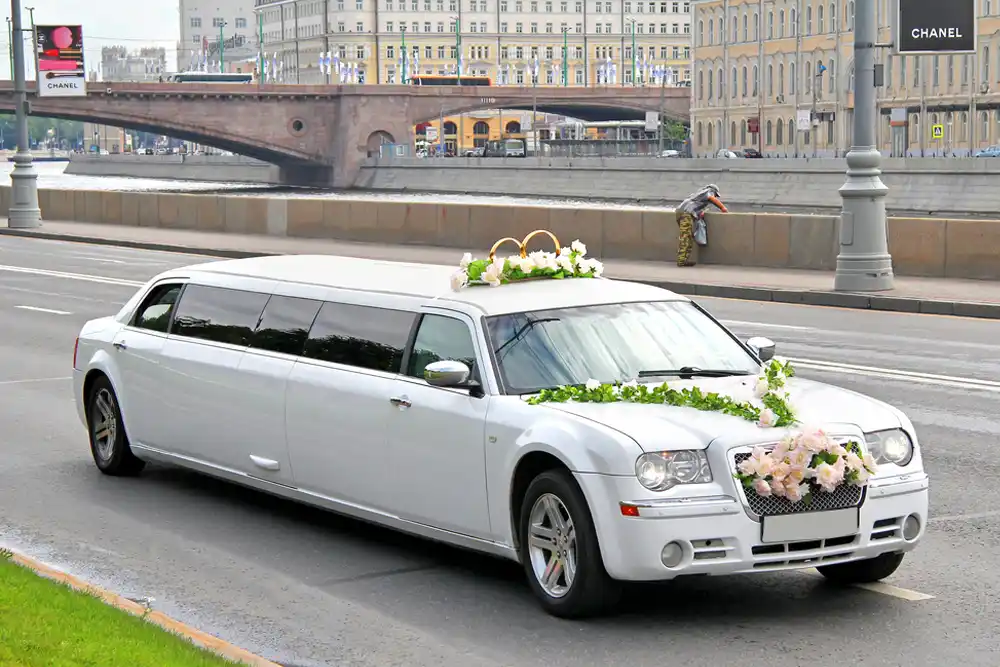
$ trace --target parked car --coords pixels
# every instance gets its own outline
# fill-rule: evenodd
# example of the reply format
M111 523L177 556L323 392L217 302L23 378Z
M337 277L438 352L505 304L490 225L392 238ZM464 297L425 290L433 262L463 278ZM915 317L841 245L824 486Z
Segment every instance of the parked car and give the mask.
M992 146L985 149L978 151L973 157L1000 157L1000 146Z
M726 149L720 149L715 156L716 158L727 159L738 159L740 156L732 150Z
M276 256L206 263L163 272L141 287L116 315L86 322L73 354L73 392L97 468L106 475L136 475L148 461L160 461L414 534L519 561L539 602L551 614L570 618L600 612L615 598L620 582L667 580L686 575L725 575L816 567L834 582L871 582L891 575L924 535L928 512L928 483L913 425L901 411L875 399L810 380L790 377L785 388L801 420L827 428L838 444L864 443L865 460L878 460L878 470L865 485L843 485L799 505L752 490L734 479L750 460L772 454L788 428L765 428L740 416L660 403L542 401L547 390L578 391L639 378L628 390L696 387L715 396L756 391L763 364L771 364L776 345L763 337L741 341L700 306L684 297L650 285L598 278L545 279L451 291L452 268L331 256ZM605 389L620 396L623 384Z
M741 152L743 158L754 159L760 159L764 157L757 149L751 148L744 148Z

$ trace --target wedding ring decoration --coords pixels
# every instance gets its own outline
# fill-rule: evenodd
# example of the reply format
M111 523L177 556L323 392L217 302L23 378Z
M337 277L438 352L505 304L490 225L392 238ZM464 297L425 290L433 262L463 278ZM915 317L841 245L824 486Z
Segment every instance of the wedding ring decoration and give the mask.
M532 232L519 241L512 237L501 238L492 246L487 259L475 259L467 252L460 261L459 270L452 276L451 283L453 290L458 291L470 285L487 285L495 287L505 284L527 280L547 278L554 279L600 277L603 272L603 264L597 260L586 257L587 247L578 239L568 246L561 246L556 236L548 230L540 229ZM530 241L538 235L547 235L554 243L554 252L536 251L528 253L527 248ZM502 258L496 255L500 247L511 242L517 246L518 254Z

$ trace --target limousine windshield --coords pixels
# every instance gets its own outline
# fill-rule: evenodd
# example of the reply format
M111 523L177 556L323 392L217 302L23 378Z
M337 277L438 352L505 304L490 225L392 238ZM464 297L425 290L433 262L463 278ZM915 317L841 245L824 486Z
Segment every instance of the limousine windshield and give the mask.
M642 371L691 367L731 372L735 374L757 374L760 365L731 335L690 301L666 301L604 305L539 311L489 317L487 323L499 371L507 394L528 394L565 385L581 385L592 379L604 382L626 382L636 379Z

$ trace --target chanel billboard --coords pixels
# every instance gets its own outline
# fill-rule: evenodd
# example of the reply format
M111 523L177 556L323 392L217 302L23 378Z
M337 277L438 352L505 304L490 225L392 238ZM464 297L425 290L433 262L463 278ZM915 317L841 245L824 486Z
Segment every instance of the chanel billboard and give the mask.
M955 54L976 52L977 43L976 38L977 31L976 0L897 0L898 12L895 30L895 53L903 55L944 53Z

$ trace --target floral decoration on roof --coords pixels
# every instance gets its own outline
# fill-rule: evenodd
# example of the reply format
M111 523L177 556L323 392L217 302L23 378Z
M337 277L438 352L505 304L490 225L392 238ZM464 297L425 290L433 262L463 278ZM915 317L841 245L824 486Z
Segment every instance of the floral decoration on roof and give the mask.
M546 230L537 230L530 233L522 241L509 237L501 239L494 244L487 259L474 259L470 253L465 254L451 280L452 290L459 291L470 285L489 285L495 287L513 282L543 278L559 279L572 278L596 278L602 275L604 266L600 261L586 257L587 247L578 240L566 247L561 247L555 235ZM535 251L528 254L527 246L531 239L541 233L551 238L555 247L555 252ZM516 244L519 250L518 255L511 255L506 258L496 257L498 248L508 242Z

